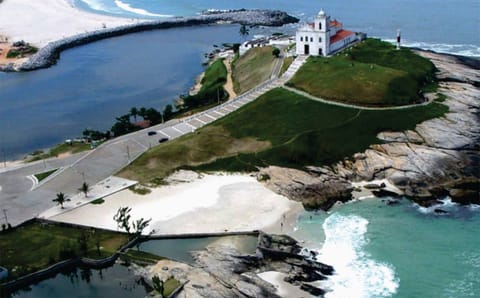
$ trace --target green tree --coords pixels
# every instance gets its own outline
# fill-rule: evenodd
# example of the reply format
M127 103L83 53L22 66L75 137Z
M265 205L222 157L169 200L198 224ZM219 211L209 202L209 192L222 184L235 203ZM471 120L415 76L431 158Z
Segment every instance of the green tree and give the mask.
M277 59L280 55L280 51L281 52L279 48L274 48L272 51L272 55L276 57Z
M120 229L124 229L129 235L130 233L130 220L131 216L130 214L131 208L129 207L120 207L117 211L113 218L117 223L117 227Z
M137 236L140 236L142 233L144 229L148 227L152 219L146 220L144 218L140 218L132 223L132 225L134 232Z
M245 37L249 35L249 30L246 26L245 24L242 24L239 30L240 35L245 39L247 38Z
M166 105L164 109L163 114L164 121L167 121L172 118L173 114L173 108L171 104L167 104L169 105Z
M86 198L89 191L90 191L90 187L88 183L84 182L83 183L82 185L79 189L79 191L83 192L85 196Z
M68 199L64 193L60 192L56 194L56 198L51 201L58 203L56 204L59 205L60 205L63 210L64 208L63 204L68 201L70 201L70 199Z
M158 124L162 122L162 115L160 112L153 108L150 108L145 111L145 120L149 120L150 121L152 125Z
M137 129L130 121L130 115L128 114L116 118L116 123L112 126L111 131L113 132L114 136L118 136L126 134L134 131Z
M130 110L130 115L134 117L134 122L137 122L137 117L139 114L139 112L137 108L136 107L132 107Z
M163 298L164 286L164 282L160 279L158 275L154 275L152 278L152 283L154 290L158 292Z
M140 115L145 121L146 119L145 120L146 111L147 111L145 107L141 107L138 112L139 117Z

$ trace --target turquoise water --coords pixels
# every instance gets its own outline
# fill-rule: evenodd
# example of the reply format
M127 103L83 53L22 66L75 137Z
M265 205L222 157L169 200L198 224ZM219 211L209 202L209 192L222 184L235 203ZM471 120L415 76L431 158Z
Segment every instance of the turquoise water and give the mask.
M401 28L404 44L443 52L460 54L470 56L480 56L480 38L478 33L480 28L480 2L476 0L386 0L365 0L361 1L341 0L329 1L293 0L245 0L241 1L229 0L83 0L75 0L75 4L84 9L100 13L133 18L160 18L168 16L191 16L207 9L232 9L247 8L278 9L286 11L298 17L303 21L309 20L322 8L334 17L344 22L345 26L353 30L365 32L372 36L394 40L397 28Z
M448 211L448 215L435 215L433 209L420 208L404 199L400 205L387 206L380 199L369 199L364 201L347 204L333 209L328 213L304 213L299 221L296 236L306 240L306 245L320 251L319 259L334 266L338 273L323 285L332 290L326 297L480 297L480 238L477 233L480 222L480 207L461 207L447 201L441 208Z
M54 298L67 297L72 298L99 297L109 297L138 298L145 297L148 293L139 278L134 275L130 268L117 264L103 270L76 269L63 273L58 274L54 277L16 292L10 297L27 298Z

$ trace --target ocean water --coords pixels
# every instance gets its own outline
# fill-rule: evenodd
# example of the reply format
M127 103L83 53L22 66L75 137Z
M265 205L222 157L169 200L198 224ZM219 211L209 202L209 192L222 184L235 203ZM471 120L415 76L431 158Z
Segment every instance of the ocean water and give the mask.
M312 19L319 10L323 8L327 13L343 22L345 27L355 31L365 32L369 35L385 39L394 40L397 28L402 30L402 38L405 45L434 50L442 52L471 56L480 56L480 1L472 0L367 0L360 1L342 0L329 1L293 0L245 0L241 1L229 0L74 0L77 6L94 12L132 18L161 18L175 16L193 16L206 9L236 9L243 8L280 9L298 17L304 22Z
M239 27L234 25L225 26L205 26L143 32L104 40L89 44L62 52L59 62L50 68L24 73L0 73L0 155L2 162L4 151L7 159L19 158L38 149L50 147L69 138L80 136L85 128L100 130L110 129L116 117L128 113L131 107L151 107L161 110L181 94L185 94L194 83L195 79L203 70L204 53L211 51L214 44L240 41Z
M445 200L443 205L432 208L422 208L405 199L398 205L388 206L379 199L375 198L336 207L327 213L306 213L301 216L295 233L297 237L306 241L305 245L318 251L318 259L335 267L336 275L321 284L330 291L325 297L458 297L480 297L480 237L478 237L478 228L480 224L480 206L464 207ZM441 208L449 213L442 215L435 215L434 208Z

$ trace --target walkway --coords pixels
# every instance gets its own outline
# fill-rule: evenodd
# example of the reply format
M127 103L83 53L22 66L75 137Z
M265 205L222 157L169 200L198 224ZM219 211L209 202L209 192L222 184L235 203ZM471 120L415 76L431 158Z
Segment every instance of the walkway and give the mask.
M430 96L426 95L427 100L424 102L416 104L405 105L401 106L385 107L371 107L361 106L353 104L348 104L335 101L326 100L322 98L314 96L310 94L300 90L290 87L284 85L283 88L290 91L313 100L318 101L329 105L342 106L340 107L351 108L361 110L378 110L376 111L385 110L400 110L412 108L414 107L428 105L434 100L434 96Z
M17 225L22 222L36 216L55 205L52 201L58 192L64 192L68 197L72 198L76 196L81 185L84 181L93 186L113 175L126 166L150 148L159 145L159 139L164 138L174 139L194 131L234 111L269 91L282 85L291 78L296 71L305 61L306 57L298 57L282 77L278 78L281 67L281 58L275 66L272 78L249 91L229 101L205 111L180 120L176 119L139 131L113 139L82 156L69 165L65 165L58 171L44 180L33 190L5 199L4 193L0 190L0 207L7 210L9 222L13 225ZM157 131L156 135L148 136L148 131Z
M223 62L227 70L227 80L223 87L227 92L229 94L229 98L231 99L236 97L237 95L234 90L234 87L232 77L232 67L230 58L227 58L223 60Z

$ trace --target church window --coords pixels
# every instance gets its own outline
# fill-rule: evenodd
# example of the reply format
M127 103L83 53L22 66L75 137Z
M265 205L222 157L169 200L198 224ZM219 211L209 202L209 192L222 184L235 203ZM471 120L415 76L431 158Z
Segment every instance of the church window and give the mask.
M322 30L322 24L323 23L319 22L319 30Z
M313 37L310 37L310 42L313 42Z
M319 42L321 43L322 42L322 38L320 36L319 38Z
M300 37L300 41L303 42L303 37Z

